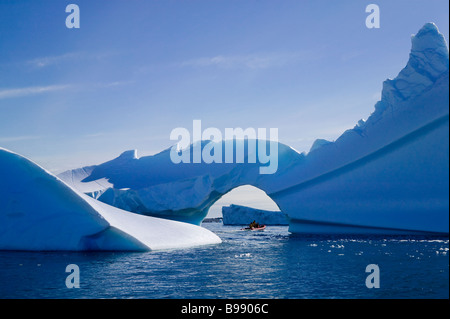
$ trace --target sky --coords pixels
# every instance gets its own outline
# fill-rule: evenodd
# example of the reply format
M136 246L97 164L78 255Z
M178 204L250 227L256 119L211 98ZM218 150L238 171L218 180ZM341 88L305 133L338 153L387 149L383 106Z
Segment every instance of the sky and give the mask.
M125 150L137 149L139 156L155 154L173 145L169 137L173 128L184 127L192 132L192 120L201 119L203 128L215 127L224 132L225 128L278 128L279 141L301 152L308 150L316 138L334 140L360 120L369 116L380 97L383 80L395 77L407 63L412 37L426 22L435 22L448 43L449 27L448 0L345 1L203 0L131 1L69 0L16 1L0 0L0 146L26 156L54 173L86 165L98 164L116 157ZM372 2L380 7L380 29L367 29L365 8ZM80 28L67 29L65 8L72 2L80 7Z

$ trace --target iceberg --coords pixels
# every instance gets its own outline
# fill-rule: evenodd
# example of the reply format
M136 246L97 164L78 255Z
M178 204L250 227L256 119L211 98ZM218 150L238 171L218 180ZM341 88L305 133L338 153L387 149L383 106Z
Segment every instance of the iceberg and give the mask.
M279 211L272 211L257 209L250 207L233 204L229 206L222 206L223 225L249 225L253 220L260 224L269 225L288 225L289 223L288 217L283 213Z
M107 205L77 191L58 178L31 161L13 152L0 148L0 250L58 251L62 250L73 251L100 250L125 251L142 251L180 248L220 243L220 238L204 228L189 224L135 214Z
M107 204L143 215L161 217L200 225L212 205L222 196L238 186L252 185L266 192L289 218L289 230L294 233L309 233L448 234L449 230L449 79L449 56L447 43L433 23L427 23L412 39L412 46L408 63L396 78L386 80L383 84L381 100L376 103L374 111L366 121L360 120L355 127L346 131L335 141L318 140L307 154L298 152L286 145L278 142L278 169L275 174L259 175L259 164L246 163L185 163L173 164L170 159L170 148L153 156L138 157L135 151L127 151L117 158L102 164L65 172L58 176L74 188ZM218 142L202 141L190 145L190 149L219 143L223 150L230 146L248 147L249 140L228 140Z

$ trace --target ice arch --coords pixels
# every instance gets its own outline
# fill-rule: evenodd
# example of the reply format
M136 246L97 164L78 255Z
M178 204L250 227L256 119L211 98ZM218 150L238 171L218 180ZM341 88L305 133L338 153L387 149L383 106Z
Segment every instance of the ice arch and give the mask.
M290 219L290 231L297 233L393 233L398 234L421 233L448 233L448 178L449 168L448 127L449 121L448 110L436 110L435 118L424 125L413 125L408 121L402 125L411 129L406 135L384 127L391 135L380 136L375 133L380 122L399 121L390 117L381 119L374 126L369 120L366 125L348 131L335 142L316 147L307 155L299 153L285 145L279 143L279 170L273 175L260 175L258 164L173 164L168 157L168 150L150 157L137 158L136 152L126 152L116 159L98 166L66 172L61 177L79 189L90 190L90 194L104 203L141 214L198 224L205 218L210 207L225 194L241 185L252 185L264 191ZM426 99L418 99L419 103L441 98L438 92L430 92ZM432 108L423 109L423 117L428 116ZM113 186L105 189L105 180ZM405 107L403 116L408 117L408 111Z

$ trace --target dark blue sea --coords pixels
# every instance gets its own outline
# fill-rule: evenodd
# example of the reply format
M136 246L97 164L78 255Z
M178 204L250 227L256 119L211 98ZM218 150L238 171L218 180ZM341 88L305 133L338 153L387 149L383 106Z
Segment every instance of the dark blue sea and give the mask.
M0 298L151 298L201 298L278 298L282 299L325 298L449 298L449 238L421 237L335 237L295 236L289 233L286 226L270 226L263 231L241 231L239 226L224 226L220 223L204 223L203 226L213 231L224 240L222 244L179 250L137 253L121 252L108 253L104 252L75 253L63 252L0 252ZM66 266L70 264L76 264L79 268L80 288L66 288ZM379 269L379 288L367 288L366 279L371 273L365 272L368 264L376 264Z

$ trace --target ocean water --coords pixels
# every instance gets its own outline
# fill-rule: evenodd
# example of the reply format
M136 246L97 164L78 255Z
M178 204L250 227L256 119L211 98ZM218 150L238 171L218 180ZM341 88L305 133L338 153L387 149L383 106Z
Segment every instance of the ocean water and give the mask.
M240 227L224 226L220 223L204 223L203 226L215 232L224 240L222 244L179 250L136 253L122 252L98 252L80 253L58 252L0 252L0 298L178 298L284 298L449 298L449 238L419 237L337 237L295 236L289 233L286 226L268 226L263 232L241 231ZM77 264L80 270L80 288L66 288L66 266L70 264ZM378 264L380 288L366 288L366 266L370 264Z

